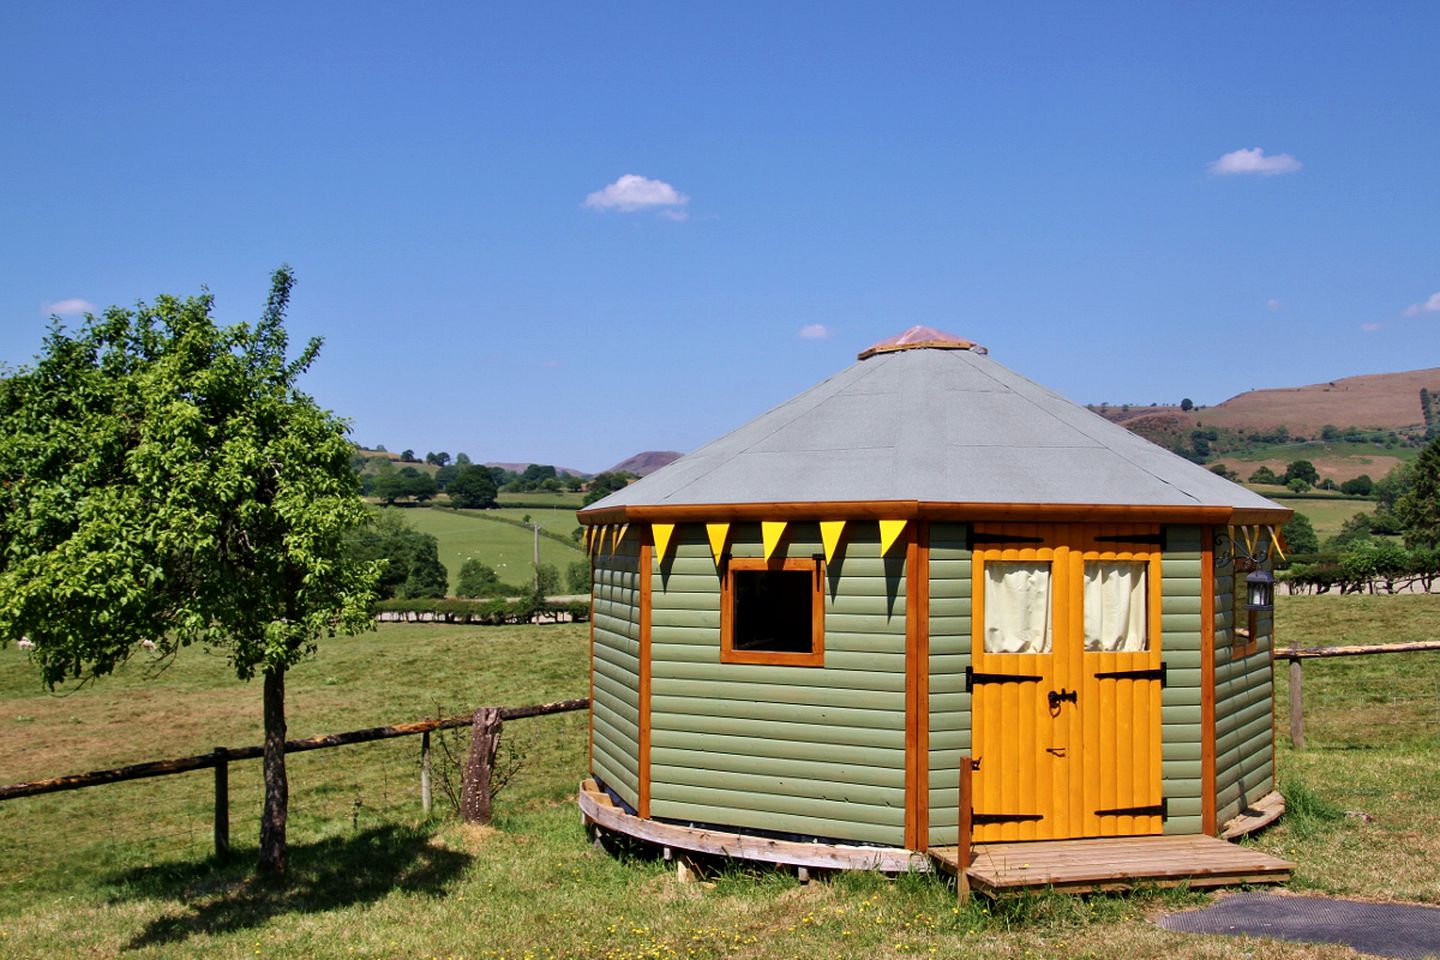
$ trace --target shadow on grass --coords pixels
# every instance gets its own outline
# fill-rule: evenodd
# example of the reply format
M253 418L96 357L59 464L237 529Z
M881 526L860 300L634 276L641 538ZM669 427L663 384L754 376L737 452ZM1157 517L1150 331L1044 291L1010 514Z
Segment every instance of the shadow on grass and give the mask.
M441 895L471 860L467 854L431 845L428 830L389 825L289 848L289 872L282 878L261 878L254 873L253 860L235 855L222 865L211 861L178 863L129 871L111 878L120 891L111 899L177 901L174 908L153 919L125 945L127 949L180 942L197 935L220 935L258 926L280 915L324 912L376 901L395 891Z

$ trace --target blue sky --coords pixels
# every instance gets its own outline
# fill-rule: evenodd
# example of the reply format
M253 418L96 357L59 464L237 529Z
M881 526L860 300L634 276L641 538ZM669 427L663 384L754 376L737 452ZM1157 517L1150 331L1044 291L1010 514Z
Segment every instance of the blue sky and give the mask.
M1220 401L1245 389L1440 365L1440 86L1435 69L1440 4L840 4L129 4L5 4L0 33L0 362L23 364L37 351L48 314L211 289L226 321L257 318L272 269L288 261L299 274L290 323L294 337L323 334L327 344L305 385L326 405L352 420L357 441L600 470L641 449L691 449L848 365L862 347L919 322L978 340L1001 362L1079 402Z

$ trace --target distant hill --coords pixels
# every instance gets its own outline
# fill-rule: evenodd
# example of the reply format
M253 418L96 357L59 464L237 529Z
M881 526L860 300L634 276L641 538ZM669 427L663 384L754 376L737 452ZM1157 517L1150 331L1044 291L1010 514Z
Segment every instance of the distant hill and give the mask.
M608 472L614 472L627 471L643 477L680 458L683 454L673 451L645 451L634 455L609 468Z
M1440 367L1396 373L1361 375L1305 386L1261 389L1244 392L1217 405L1184 412L1173 406L1116 408L1108 407L1098 411L1114 421L1130 426L1130 421L1145 418L1160 418L1168 428L1193 428L1198 422L1208 427L1263 431L1283 425L1294 435L1314 437L1326 425L1397 430L1418 427L1423 430L1424 416L1420 403L1420 389L1440 394Z

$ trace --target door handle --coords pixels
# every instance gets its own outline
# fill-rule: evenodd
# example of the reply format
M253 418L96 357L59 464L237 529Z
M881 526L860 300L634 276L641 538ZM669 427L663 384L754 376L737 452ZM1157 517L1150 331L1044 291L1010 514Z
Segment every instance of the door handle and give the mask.
M1078 705L1077 695L1078 691L1062 689L1060 690L1052 690L1048 692L1047 699L1050 712L1052 716L1058 716L1062 703L1067 702Z

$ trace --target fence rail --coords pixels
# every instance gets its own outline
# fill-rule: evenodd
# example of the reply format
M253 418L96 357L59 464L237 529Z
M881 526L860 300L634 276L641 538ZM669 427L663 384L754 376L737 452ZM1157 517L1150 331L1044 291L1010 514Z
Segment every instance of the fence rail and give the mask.
M475 729L464 777L466 819L488 821L490 808L490 778L503 722L587 709L589 698L577 698L519 707L481 707L469 713L342 732L285 741L284 750L288 754L416 735L422 736L420 790L422 809L429 814L431 793L430 735L433 731L470 726ZM215 847L217 855L229 850L229 763L263 758L263 745L234 748L219 746L209 753L143 763L0 786L0 801L98 786L113 783L180 774L208 768L215 769Z
M1304 749L1303 680L1302 661L1308 659L1430 651L1440 651L1440 640L1434 641L1420 641L1392 644L1358 645L1341 645L1322 647L1276 649L1274 655L1276 659L1287 659L1289 666L1289 732L1292 745L1297 750Z

